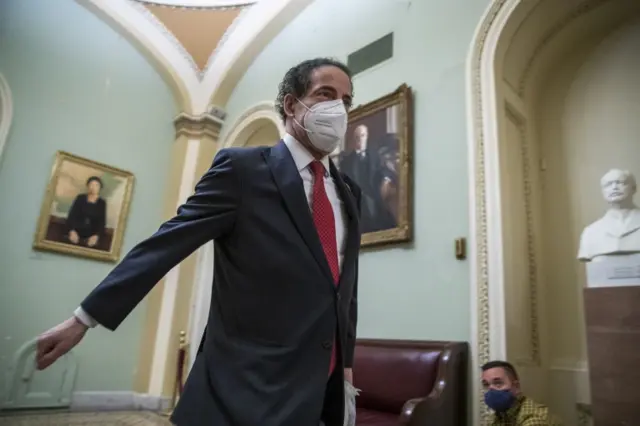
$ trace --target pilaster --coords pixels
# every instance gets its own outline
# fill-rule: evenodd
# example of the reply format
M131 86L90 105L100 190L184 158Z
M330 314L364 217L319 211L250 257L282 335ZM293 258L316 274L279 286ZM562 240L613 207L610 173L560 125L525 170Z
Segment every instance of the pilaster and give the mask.
M190 306L196 267L196 255L192 254L169 272L149 295L145 327L141 341L140 354L135 380L135 391L157 395L170 396L174 385L180 331L187 331L188 327ZM174 120L176 139L173 149L164 210L164 216L166 220L174 216L178 207L192 194L195 186L200 178L210 167L218 147L218 138L225 114L218 108L214 107L204 114L196 116L181 112Z

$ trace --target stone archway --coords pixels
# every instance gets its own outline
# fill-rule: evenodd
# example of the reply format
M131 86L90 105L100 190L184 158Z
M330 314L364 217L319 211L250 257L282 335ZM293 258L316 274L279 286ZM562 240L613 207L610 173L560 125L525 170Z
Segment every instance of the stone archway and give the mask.
M281 119L275 110L275 106L273 102L269 101L265 101L252 106L243 113L229 129L220 147L239 146L251 146L257 132L261 132L265 135L277 136L269 143L275 144L285 133L284 126Z
M574 360L550 373L556 360L550 359L549 336L552 331L547 321L547 306L553 297L546 284L552 277L545 266L548 257L545 239L548 221L542 211L546 201L543 196L547 160L542 153L545 145L540 143L546 128L541 122L540 112L548 92L544 86L555 80L556 70L577 73L579 60L585 61L589 54L607 35L640 9L638 3L622 0L585 0L574 2L499 0L492 3L478 29L467 61L467 79L472 247L471 266L472 334L474 353L474 425L485 417L477 375L479 365L491 359L511 359L522 372L530 393L543 400L550 395L549 377L557 374L573 376L573 387L583 386L585 365ZM580 50L581 59L568 59L572 50ZM568 261L573 261L570 247ZM588 399L588 391L580 397ZM577 415L564 410L566 415Z

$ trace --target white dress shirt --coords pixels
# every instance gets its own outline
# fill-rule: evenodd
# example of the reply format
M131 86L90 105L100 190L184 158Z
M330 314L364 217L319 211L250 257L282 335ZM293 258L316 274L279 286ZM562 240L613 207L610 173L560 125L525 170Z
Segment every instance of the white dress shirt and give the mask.
M334 213L339 266L341 271L344 257L346 233L346 213L343 203L338 194L337 187L334 180L330 174L329 158L326 156L320 160L325 168L325 172L324 183L326 192ZM304 146L291 135L285 134L283 140L290 152L302 179L305 193L310 209L312 208L312 199L314 179L310 166L315 159ZM78 320L87 326L93 328L99 324L80 306L73 312Z
M339 267L341 271L344 255L346 231L346 214L343 203L338 194L337 187L334 180L330 174L329 159L326 155L321 161L325 168L325 176L324 180L325 190L333 210L335 220L336 238L339 259ZM289 134L285 134L283 141L288 148L291 154L302 179L306 197L311 210L313 204L312 199L314 180L310 165L315 159L304 146Z

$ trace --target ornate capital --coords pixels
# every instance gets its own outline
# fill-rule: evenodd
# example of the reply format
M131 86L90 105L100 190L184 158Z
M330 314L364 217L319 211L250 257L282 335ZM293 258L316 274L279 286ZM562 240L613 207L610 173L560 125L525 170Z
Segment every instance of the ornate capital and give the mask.
M210 112L196 116L193 116L183 112L178 115L174 120L174 124L177 136L185 136L189 138L197 138L208 137L217 141L224 117L224 112L218 109L214 110Z

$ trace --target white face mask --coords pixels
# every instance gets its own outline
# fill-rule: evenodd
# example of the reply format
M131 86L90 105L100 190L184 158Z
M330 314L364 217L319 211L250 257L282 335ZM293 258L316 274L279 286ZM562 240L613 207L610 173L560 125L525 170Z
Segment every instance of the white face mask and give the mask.
M319 151L323 153L328 154L334 151L338 145L344 138L347 128L348 116L343 100L336 100L320 102L314 105L310 108L298 100L304 107L308 110L303 119L304 125L299 123L294 117L294 122L307 132L311 144Z

